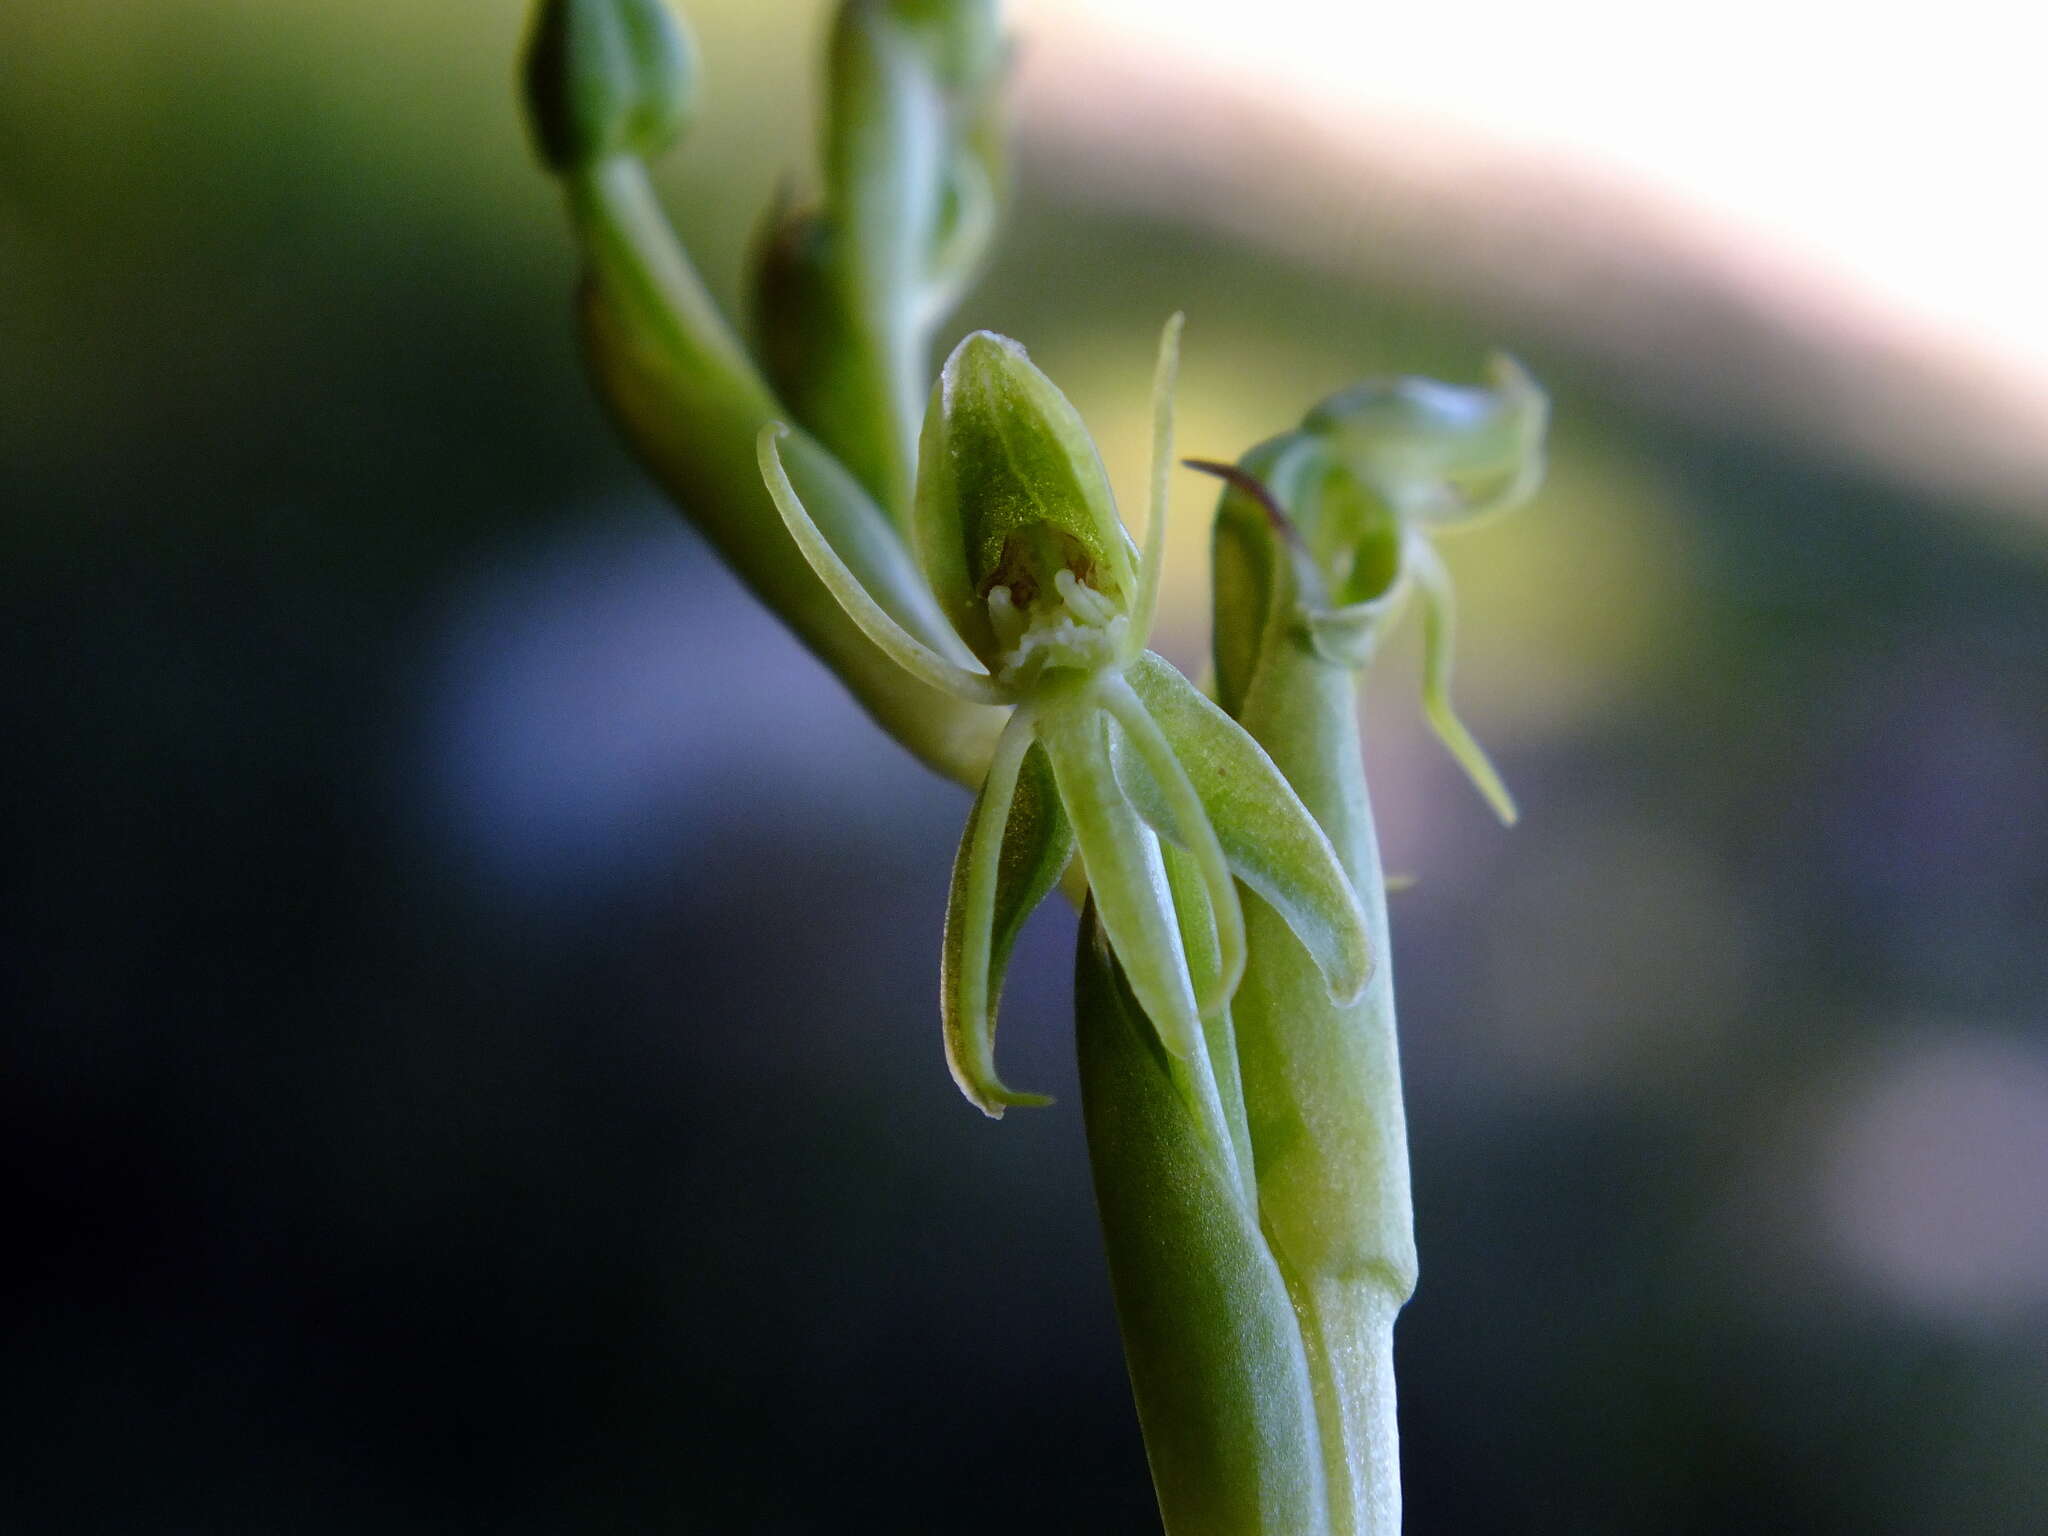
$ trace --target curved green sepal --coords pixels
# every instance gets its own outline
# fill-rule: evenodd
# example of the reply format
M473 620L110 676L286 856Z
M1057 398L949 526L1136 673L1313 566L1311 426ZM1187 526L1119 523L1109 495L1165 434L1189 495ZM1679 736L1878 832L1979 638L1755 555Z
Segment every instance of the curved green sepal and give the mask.
M1373 959L1365 916L1350 881L1326 837L1262 747L1168 663L1149 651L1126 668L1125 678L1167 738L1195 788L1235 875L1281 913L1317 964L1333 997L1343 1001L1357 996L1370 976ZM1146 820L1186 846L1166 794L1135 753L1119 757L1118 773Z
M1498 353L1489 360L1487 386L1460 386L1414 376L1367 381L1329 397L1304 417L1303 430L1326 441L1361 483L1374 488L1398 513L1440 525L1468 523L1513 508L1534 492L1544 473L1543 443L1548 421L1548 397L1516 359Z
M1090 1159L1125 1353L1167 1536L1299 1536L1330 1530L1313 1392L1289 1293L1240 1185L1193 1113L1178 1077L1187 1065L1162 1050L1091 906L1080 927L1075 982L1077 1050Z
M763 480L791 538L820 579L867 638L915 678L973 704L1002 704L1008 695L991 678L955 664L909 633L868 591L815 522L793 486L783 464L779 444L791 430L779 422L763 426L757 438L757 454Z
M541 0L525 49L523 76L530 123L538 152L557 173L584 170L614 155L653 156L676 141L692 118L698 93L697 49L687 26L664 0Z
M1052 1102L1046 1095L1015 1091L1000 1081L993 1060L994 1035L1005 967L1023 923L1058 881L1074 849L1073 832L1061 807L1045 752L1029 740L1029 724L1013 718L1006 740L1000 743L985 784L970 813L953 869L944 932L941 973L942 1019L948 1066L965 1096L992 1118L1000 1118L1006 1106L1039 1106Z
M1002 650L990 622L986 599L993 586L1006 586L1018 610L1054 600L1055 576L1062 569L1126 610L1137 594L1137 557L1121 522L1095 445L1071 403L1013 340L982 330L965 338L945 362L927 412L921 443L914 524L919 558L940 604L975 654L994 667Z

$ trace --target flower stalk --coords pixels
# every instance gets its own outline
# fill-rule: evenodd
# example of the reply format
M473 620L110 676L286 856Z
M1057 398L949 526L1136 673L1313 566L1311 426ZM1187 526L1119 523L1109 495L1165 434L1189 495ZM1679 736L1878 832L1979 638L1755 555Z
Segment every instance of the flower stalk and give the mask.
M1527 374L1503 358L1484 388L1382 379L1336 394L1236 464L1189 461L1227 480L1215 523L1214 699L1146 648L1159 597L1181 317L1167 323L1154 376L1153 461L1142 547L1125 529L1093 443L1073 407L1014 340L979 331L960 342L928 386L933 337L990 248L1006 198L995 0L841 0L830 35L819 197L773 208L754 259L752 349L722 316L658 204L647 163L684 133L696 100L696 49L667 0L539 0L523 73L536 150L561 184L583 261L578 310L593 380L630 446L720 555L906 749L976 792L956 856L939 950L944 1058L966 1097L991 1117L1045 1098L1005 1084L994 1063L995 1016L1018 928L1057 884L1084 905L1076 963L1076 1040L1091 1165L1138 1411L1169 1536L1390 1536L1401 1524L1391 1330L1417 1276L1385 906L1358 731L1357 676L1411 594L1424 610L1425 713L1502 819L1514 816L1504 785L1450 706L1451 591L1433 536L1524 499L1540 477L1545 401Z
M1220 701L1273 758L1332 842L1363 903L1378 968L1355 1000L1331 999L1308 955L1256 895L1244 903L1249 959L1233 1008L1262 1229L1296 1308L1321 1442L1333 1536L1386 1536L1401 1529L1401 1503L1392 1338L1395 1316L1416 1287L1417 1266L1383 873L1365 776L1358 706L1360 675L1411 586L1420 592L1428 625L1425 691L1431 722L1504 820L1513 815L1504 785L1448 704L1448 579L1430 541L1430 528L1501 512L1531 494L1540 476L1545 402L1526 373L1501 360L1489 388L1462 389L1410 378L1360 384L1309 412L1301 428L1257 446L1235 467L1206 465L1227 480L1214 524L1214 641Z

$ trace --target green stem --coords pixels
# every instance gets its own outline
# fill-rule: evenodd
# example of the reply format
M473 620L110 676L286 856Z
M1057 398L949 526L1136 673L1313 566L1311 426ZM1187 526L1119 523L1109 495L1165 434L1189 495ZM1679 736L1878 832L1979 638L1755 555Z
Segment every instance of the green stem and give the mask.
M1206 1097L1189 1081L1190 1063L1166 1051L1135 1000L1090 908L1082 925L1076 965L1077 1046L1091 1165L1127 1362L1167 1536L1321 1536L1328 1518L1313 1399L1292 1302L1244 1191L1198 1104Z
M1265 541L1250 563L1264 581L1218 585L1247 598L1217 620L1261 635L1254 663L1232 705L1241 724L1266 750L1328 835L1366 912L1376 968L1363 993L1349 1005L1333 1003L1311 959L1272 908L1252 896L1245 901L1249 964L1233 1008L1258 1185L1261 1218L1299 1318L1313 1387L1334 1532L1341 1536L1394 1536L1400 1525L1398 1437L1391 1352L1393 1317L1414 1288L1416 1261L1383 880L1364 773L1355 673L1318 655L1293 617L1299 610L1297 568L1263 514L1227 499L1218 537L1218 567L1248 552L1244 540Z

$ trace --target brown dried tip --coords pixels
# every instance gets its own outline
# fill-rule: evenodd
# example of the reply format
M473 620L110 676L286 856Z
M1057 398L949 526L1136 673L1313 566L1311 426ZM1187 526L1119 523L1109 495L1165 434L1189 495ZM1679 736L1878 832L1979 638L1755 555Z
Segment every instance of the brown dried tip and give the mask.
M1214 476L1253 499L1264 511L1271 525L1292 543L1299 543L1298 531L1268 487L1256 476L1236 465L1220 461L1186 458L1181 461L1184 467Z

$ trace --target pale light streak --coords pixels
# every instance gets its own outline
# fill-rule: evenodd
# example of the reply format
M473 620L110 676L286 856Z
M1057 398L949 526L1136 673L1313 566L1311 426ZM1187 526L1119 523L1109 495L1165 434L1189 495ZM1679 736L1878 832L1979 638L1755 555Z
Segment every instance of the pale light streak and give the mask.
M2009 499L2035 500L2048 477L2040 436L2048 421L2048 241L2038 65L2048 21L2009 0L1962 0L1941 7L1735 1L1708 11L1596 0L1422 6L1310 0L1016 0L1028 109L1054 141L1090 113L1125 130L1108 148L1159 161L1201 156L1191 137L1235 132L1228 103L1205 125L1188 118L1147 135L1144 116L1175 101L1161 82L1178 74L1268 105L1287 132L1359 148L1361 159L1421 189L1497 201L1502 182L1522 173L1556 174L1592 199L1620 241L1646 240L1653 259L1694 247L1712 277L1756 297L1796 341L1840 342L1836 363L1865 377L1813 412L1848 449L1895 460L2005 456L1982 475ZM1916 371L1941 398L1927 422L1893 426L1918 409ZM1253 186L1244 220L1274 216L1270 187ZM1121 72L1144 102L1104 100ZM1568 191L1556 221L1588 215Z

